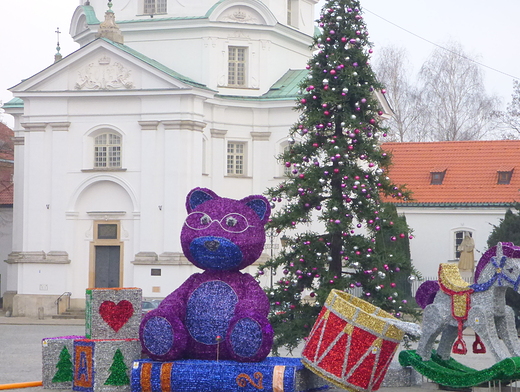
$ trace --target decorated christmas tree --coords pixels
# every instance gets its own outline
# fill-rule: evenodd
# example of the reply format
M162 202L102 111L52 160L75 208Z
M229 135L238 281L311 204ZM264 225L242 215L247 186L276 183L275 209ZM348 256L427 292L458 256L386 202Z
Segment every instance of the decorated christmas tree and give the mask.
M120 349L117 349L114 354L113 362L109 369L110 371L110 376L106 379L105 385L126 385L131 384L127 372L127 367L124 362L124 358L122 353Z
M66 346L64 346L59 355L59 360L56 365L57 371L54 376L52 380L53 383L69 382L73 381L73 365L71 360L71 356Z
M332 289L350 291L398 317L414 311L408 300L409 280L414 274L410 261L408 241L411 234L404 217L399 217L394 206L382 202L387 198L399 199L409 197L406 190L392 183L387 171L392 159L381 149L380 142L388 131L382 126L383 114L380 102L385 92L372 71L368 60L372 51L359 0L327 0L318 22L322 32L315 40L316 54L308 63L308 78L300 84L301 93L296 108L300 113L299 119L290 131L289 147L281 158L288 172L288 180L267 191L275 210L269 227L288 239L278 256L261 267L259 274L277 273L273 287L267 290L272 306L271 322L275 329L275 352L280 345L293 349L308 335L323 304Z

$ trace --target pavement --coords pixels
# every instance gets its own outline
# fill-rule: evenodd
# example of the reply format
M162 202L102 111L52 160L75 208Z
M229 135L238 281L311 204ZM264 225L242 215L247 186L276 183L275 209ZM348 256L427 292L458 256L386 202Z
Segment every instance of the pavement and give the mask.
M85 335L85 320L78 319L64 320L47 317L42 320L34 318L22 317L5 317L5 313L0 310L0 390L5 388L1 385L16 383L42 381L42 370L41 341L45 338L72 335ZM453 355L458 361L476 369L484 369L494 364L493 358L488 354L469 354L465 356ZM423 379L422 384L409 387L383 387L378 391L385 392L427 392L424 390L439 389L437 385ZM44 392L44 387L10 389L13 391L34 392ZM339 392L345 390L337 388L329 388L328 392ZM473 341L468 337L467 341ZM520 387L514 390L520 391ZM70 391L69 388L62 391ZM393 360L396 361L397 354ZM500 390L494 387L495 391ZM486 389L478 388L485 391ZM505 390L504 386L501 390Z

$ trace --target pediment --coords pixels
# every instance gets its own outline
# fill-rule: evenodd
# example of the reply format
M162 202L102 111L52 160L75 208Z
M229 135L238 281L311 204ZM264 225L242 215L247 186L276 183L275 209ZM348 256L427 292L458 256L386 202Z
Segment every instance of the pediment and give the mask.
M211 21L240 23L249 24L269 25L273 26L278 22L270 10L263 3L256 0L224 0L218 4L215 8L210 11L209 18Z
M87 45L28 79L10 89L14 92L25 92L100 91L122 91L191 89L199 86L195 83L186 83L182 76L169 69L122 45L113 44L103 39L99 39Z

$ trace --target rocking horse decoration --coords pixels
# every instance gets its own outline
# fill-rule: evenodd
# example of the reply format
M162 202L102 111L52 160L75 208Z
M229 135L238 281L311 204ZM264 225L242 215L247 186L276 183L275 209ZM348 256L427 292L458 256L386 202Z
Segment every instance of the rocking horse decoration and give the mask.
M427 281L420 286L416 295L416 301L424 310L421 336L416 352L424 361L430 360L434 342L438 335L442 334L436 353L444 360L448 360L453 347L453 353L465 354L467 350L462 335L464 328L470 327L476 332L476 340L473 346L474 352L485 352L485 346L493 354L497 362L509 357L520 357L520 342L517 335L513 310L506 305L505 294L508 286L519 292L520 280L520 248L511 243L503 242L491 248L481 257L475 272L475 283L471 285L463 281L455 264L441 264L439 268L439 282ZM509 355L501 346L500 338L509 351Z

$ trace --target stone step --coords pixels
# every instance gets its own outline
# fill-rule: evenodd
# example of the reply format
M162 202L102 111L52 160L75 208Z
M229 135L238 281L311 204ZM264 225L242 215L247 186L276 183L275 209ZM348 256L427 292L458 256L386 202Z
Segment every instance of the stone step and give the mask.
M85 319L85 310L79 309L69 309L65 311L58 315L53 315L52 318L55 319Z

